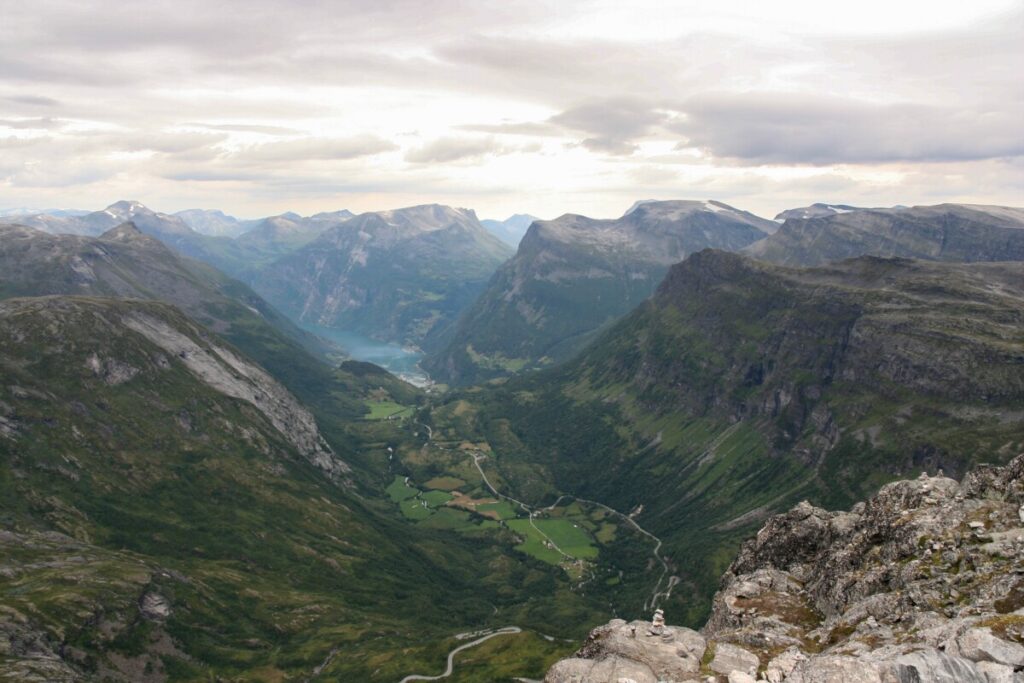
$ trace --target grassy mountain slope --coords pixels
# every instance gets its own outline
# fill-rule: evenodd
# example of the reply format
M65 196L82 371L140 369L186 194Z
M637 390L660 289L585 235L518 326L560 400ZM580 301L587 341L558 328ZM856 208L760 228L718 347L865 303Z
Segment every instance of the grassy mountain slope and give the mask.
M547 499L563 491L606 503L620 510L642 509L636 520L664 540L674 573L683 579L669 604L672 611L698 624L719 576L740 539L771 513L806 497L826 505L848 505L890 478L928 468L959 474L975 462L1004 460L1024 450L1024 264L944 264L866 257L823 268L804 270L767 265L725 252L703 251L673 267L653 298L614 326L580 356L562 366L458 397L480 405L473 424L498 452L497 466L525 497Z
M1024 261L1024 209L992 206L944 204L933 206L901 207L887 209L848 209L837 213L832 209L799 210L803 218L790 217L775 234L747 248L744 253L759 259L785 265L812 266L862 255L891 256L956 262L1007 261Z
M0 603L0 678L29 681L298 680L310 677L319 665L330 680L394 681L408 672L433 670L442 662L454 632L506 620L527 625L540 606L555 628L566 628L568 615L586 614L586 605L566 591L564 580L513 555L501 545L401 521L386 506L356 493L344 478L329 477L301 437L302 418L276 419L273 380L262 378L249 360L173 308L159 302L75 297L43 297L0 301ZM566 648L526 634L520 642L536 673ZM521 671L507 661L478 671L478 680L494 680L500 670ZM260 390L242 394L234 382L258 381ZM360 365L352 374L374 372Z
M434 377L457 384L468 384L564 360L583 347L601 329L636 306L651 294L670 265L707 246L736 251L764 237L776 224L717 202L668 201L640 203L619 220L597 220L574 215L534 223L520 244L517 255L496 273L486 290L458 322L446 347L427 357L423 365Z

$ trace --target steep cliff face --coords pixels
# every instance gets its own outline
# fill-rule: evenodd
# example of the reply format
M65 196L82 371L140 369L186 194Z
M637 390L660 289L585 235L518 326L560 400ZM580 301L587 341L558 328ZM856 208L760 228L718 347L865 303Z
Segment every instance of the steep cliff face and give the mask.
M900 207L885 209L858 209L854 207L831 207L818 205L779 215L788 218L775 234L745 249L744 253L759 259L786 265L812 266L863 255L906 257L931 260L964 262L1024 260L1024 209L994 206L945 204L933 206Z
M652 301L580 358L582 373L593 383L625 383L651 410L684 409L698 414L715 413L733 419L773 418L781 431L772 438L797 442L833 391L845 389L898 395L910 391L950 401L985 401L993 404L1021 397L1021 376L1017 360L1024 312L1024 267L1016 264L938 265L907 260L865 257L818 269L776 268L732 254L708 250L671 269Z
M617 220L598 220L571 214L549 221L535 221L520 244L517 254L496 273L486 290L458 322L446 347L427 358L425 365L432 374L444 380L463 385L567 359L593 338L595 333L649 297L669 267L694 252L709 247L736 251L766 236L777 224L718 202L668 201L642 203Z
M1024 461L1023 454L1004 467L984 466L972 471L959 483L942 475L892 483L846 512L831 512L803 503L771 520L745 544L723 578L710 619L700 633L672 626L665 635L651 635L648 622L614 621L595 630L575 658L558 663L547 675L546 683L620 683L624 677L638 682L719 680L737 683L758 679L792 683L878 683L947 681L1019 683L1024 677Z

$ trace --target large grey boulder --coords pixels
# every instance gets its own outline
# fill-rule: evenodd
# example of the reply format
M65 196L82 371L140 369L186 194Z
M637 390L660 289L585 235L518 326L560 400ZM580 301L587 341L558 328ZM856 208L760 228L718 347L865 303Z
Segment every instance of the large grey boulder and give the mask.
M956 648L962 656L975 661L988 661L1015 667L1024 667L1024 646L998 638L987 628L972 628L956 639Z
M632 681L636 683L658 683L659 679L646 665L618 656L612 655L602 659L596 660L577 658L561 660L550 669L544 679L544 683L620 683L624 681Z
M651 623L643 621L626 622L618 619L591 632L586 643L576 655L585 658L600 659L612 656L636 662L645 666L660 680L684 680L698 671L706 648L705 638L689 628L667 626L662 634L651 634Z
M892 683L883 679L880 667L876 663L864 661L858 658L842 655L825 655L812 658L797 665L790 676L785 679L786 683L835 683L839 682L848 683Z
M896 660L893 669L900 683L916 683L917 681L933 683L990 683L985 674L977 668L973 662L934 650L927 650L906 654Z
M978 662L975 667L986 676L987 683L1024 683L1024 671L1020 672L1015 672L1013 668L1008 666L991 662Z
M716 647L715 654L710 664L711 670L720 674L727 675L734 671L738 671L749 674L755 674L760 664L758 656L738 646L727 643L719 643Z
M771 683L780 683L784 680L791 674L798 664L808 659L807 655L796 648L790 648L785 651L771 660L766 667L765 678Z

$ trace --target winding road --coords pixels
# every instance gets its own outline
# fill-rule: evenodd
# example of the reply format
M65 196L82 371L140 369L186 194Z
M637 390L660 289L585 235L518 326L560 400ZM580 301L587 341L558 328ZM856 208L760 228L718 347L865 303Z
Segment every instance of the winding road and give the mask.
M570 494L566 494L559 497L552 507L562 500L567 498L599 507L627 522L638 532L654 541L655 545L652 554L656 560L662 567L662 572L652 591L652 595L644 604L644 610L655 608L661 598L667 599L675 585L679 582L679 578L674 576L669 577L668 585L665 591L660 591L661 585L669 571L667 561L659 554L663 544L661 539L641 527L632 517L599 502L581 498Z
M408 683L412 681L431 681L443 679L451 675L454 668L454 659L455 655L462 651L476 646L492 638L503 635L511 635L521 633L523 630L515 626L508 626L493 631L470 642L459 646L451 650L447 657L447 666L445 672L439 675L424 675L416 674L407 676L400 681L400 683ZM459 634L454 637L458 638L465 634Z
M531 526L542 536L547 540L551 547L567 559L574 560L575 558L561 550L553 540L538 527L534 522L534 516L537 510L523 502L501 493L491 484L479 463L480 459L487 458L486 454L478 453L471 453L474 464L478 470L484 482L493 494L498 497L519 505L522 509L528 513L528 518ZM549 510L553 508L554 504L545 509Z
M680 582L680 578L669 574L669 566L667 560L660 554L664 543L660 538L643 528L630 516L602 503L568 494L562 494L554 503L541 510L551 510L563 500L570 499L599 507L603 509L632 526L637 532L652 540L655 544L651 554L662 569L649 597L644 603L643 610L655 609L662 601L670 598L673 589ZM551 547L568 559L575 559L558 547L556 543L533 522L537 509L521 501L500 492L493 486L480 464L481 460L486 458L487 454L476 451L470 453L474 464L481 476L483 482L494 495L517 505L528 513L531 526L550 543ZM714 451L721 442L735 431L734 425L718 436L709 446L701 457L705 458L713 455ZM426 430L427 442L431 442L433 436L432 429L424 423L415 422ZM434 447L443 450L454 450L435 445Z
M668 562L659 554L663 544L661 539L644 529L631 517L602 503L582 498L569 494L562 494L555 502L543 509L550 510L557 506L562 500L569 499L589 504L603 509L628 523L638 532L654 541L655 545L652 553L657 562L661 565L662 571L652 591L652 595L644 602L644 610L656 608L661 599L668 599L673 589L679 582L679 577L669 576L666 588L662 592L661 587L669 571ZM494 495L517 504L528 512L531 525L535 529L550 542L551 546L565 557L572 559L569 555L564 552L545 534L534 524L533 520L536 510L523 502L501 493L492 485L480 465L480 460L486 458L486 454L476 453L471 453L474 463L486 485Z

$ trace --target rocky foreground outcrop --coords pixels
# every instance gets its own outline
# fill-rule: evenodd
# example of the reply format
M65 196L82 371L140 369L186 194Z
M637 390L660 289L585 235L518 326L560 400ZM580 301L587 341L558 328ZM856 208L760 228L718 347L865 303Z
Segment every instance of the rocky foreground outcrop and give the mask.
M1024 683L1024 458L1023 454L1004 467L984 466L969 473L961 483L942 476L890 483L874 497L846 512L830 512L805 503L769 520L753 539L747 541L723 578L710 618L701 632L670 626L660 635L652 634L650 623L615 620L593 631L575 657L558 662L547 674L545 683L641 683L699 681L817 683L909 683L913 682Z

